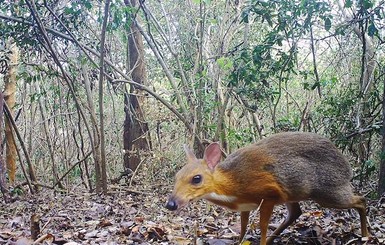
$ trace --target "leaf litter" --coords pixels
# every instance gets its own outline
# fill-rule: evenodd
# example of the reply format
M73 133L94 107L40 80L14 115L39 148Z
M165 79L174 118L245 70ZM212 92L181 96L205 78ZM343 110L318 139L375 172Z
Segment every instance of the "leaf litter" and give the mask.
M176 213L170 212L164 208L170 186L156 186L138 191L128 190L129 186L112 186L113 191L108 195L99 195L82 192L61 194L57 192L44 190L39 195L31 196L23 196L12 203L6 204L2 201L0 205L0 244L15 244L20 245L37 243L50 244L64 244L68 245L81 244L201 244L217 245L237 244L240 230L240 218L238 213L232 212L204 201L199 201L192 203ZM275 239L274 244L315 244L319 245L330 244L385 244L385 196L379 200L368 202L368 216L372 238L361 238L358 214L353 210L346 210L324 209L311 202L302 202L301 206L303 213L298 220ZM246 239L242 244L259 244L258 213L252 211ZM271 231L283 221L286 214L285 206L277 206L270 222ZM40 234L37 240L33 240L31 236L31 218L34 214L39 217Z

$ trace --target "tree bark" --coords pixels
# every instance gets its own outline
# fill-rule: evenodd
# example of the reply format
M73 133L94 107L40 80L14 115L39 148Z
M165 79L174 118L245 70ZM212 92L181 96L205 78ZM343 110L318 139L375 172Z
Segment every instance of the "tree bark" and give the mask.
M15 43L10 43L10 47L11 51L9 68L8 72L4 78L4 98L7 104L11 114L13 114L13 108L15 105L16 80L17 66L18 58L19 54L19 50ZM8 118L5 118L5 127L6 149L6 163L9 177L9 181L12 185L15 181L16 173L16 151L12 128L11 124Z
M124 109L125 113L124 130L123 134L125 155L124 156L124 167L135 171L141 161L141 151L147 150L151 147L149 138L148 140L149 134L148 125L145 120L143 112L141 108L143 101L140 96L139 90L132 84L129 89L129 93L126 89L124 101L125 108ZM146 78L146 72L144 58L144 47L142 37L138 29L136 20L132 20L132 21L128 35L128 49L129 63L126 67L130 67L132 80L137 83L141 84L145 84ZM137 6L137 0L125 0L125 4L133 8ZM132 16L134 19L136 16Z
M377 191L379 196L383 195L385 192L385 78L384 81L384 88L383 93L382 110L383 117L382 132L382 144L381 155L380 160L381 158L380 165L379 178L378 187L378 191Z
M25 155L25 159L28 165L28 170L29 178L28 177L24 167L23 166L23 161L21 161L21 157L19 152L15 146L15 149L17 154L18 154L20 161L20 165L25 177L30 190L32 194L33 194L39 191L38 185L36 185L37 181L34 168L31 161L27 150L23 140L12 116L11 112L6 103L4 103L4 112L6 116L7 120L9 120L10 124L18 139L21 147ZM32 188L31 182L34 183L34 188ZM13 134L10 135L13 137L13 141L15 141ZM29 180L30 177L31 181Z
M110 0L106 0L105 4L103 26L101 36L101 44L100 51L101 49L100 61L99 66L100 64L99 71L99 107L100 115L99 113L100 133L100 169L101 179L96 181L101 181L101 186L104 194L107 194L107 181L106 158L105 146L104 127L104 94L103 90L104 86L104 64L105 50L104 46L106 37L106 31L110 4Z
M0 144L0 191L2 192L5 202L8 203L10 199L9 196L9 192L7 183L6 178L6 168L3 156L2 144ZM4 97L2 92L0 92L0 138L2 138L3 122L4 117L3 110L4 101Z

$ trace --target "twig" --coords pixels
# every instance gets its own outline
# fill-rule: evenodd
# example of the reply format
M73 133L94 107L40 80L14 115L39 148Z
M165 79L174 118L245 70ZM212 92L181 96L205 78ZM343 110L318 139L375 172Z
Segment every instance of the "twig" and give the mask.
M112 83L128 83L135 86L137 88L146 91L159 101L177 116L185 125L189 131L189 132L193 132L192 126L191 125L187 119L174 107L167 101L161 97L152 90L146 86L142 84L137 83L131 80L117 79L115 79L110 82ZM196 136L194 137L199 140L198 141L201 145L201 140Z
M316 60L316 56L315 52L314 41L313 31L312 24L310 24L310 31L311 45L311 49L313 61L313 69L316 81L315 85L316 85L319 97L321 98L322 97L321 90L321 86L320 82L319 77Z
M61 178L57 180L58 181L54 184L53 188L57 186L75 167L76 166L81 163L85 161L92 153L92 151L88 152L84 157L84 158L75 163L65 172Z
M121 79L113 80L111 77L111 83L116 82L124 82L133 85L137 88L145 91L151 94L154 98L158 100L170 110L184 123L186 127L194 136L198 143L201 148L203 148L199 136L194 134L193 131L192 126L184 115L183 115L177 110L169 103L149 88L141 84L136 83L130 80L129 76L119 69L109 60L105 58L105 64L107 64L120 75L125 79ZM96 51L79 42L75 38L71 33L71 35L67 35L60 32L51 28L47 28L40 23L37 24L40 24L39 28L43 29L48 32L54 35L62 38L69 41L73 42L79 46L87 57L95 64L90 57L84 50L89 52L97 57L99 57L100 54ZM13 17L4 15L0 13L0 19L12 21L24 24L30 26L36 26L33 22L20 18ZM63 74L66 81L68 77L62 68L61 64L57 63ZM148 38L141 28L140 30L143 36ZM83 119L84 119L82 110L80 113ZM104 74L107 76L109 74ZM88 127L88 124L85 126Z
M49 233L47 234L45 234L43 235L32 243L33 244L40 244L45 240L51 237L53 237L53 235Z
M138 170L144 161L145 160L147 159L142 159L133 173L129 183L129 187L131 187L132 183L133 180L135 176L138 171Z
M193 244L195 245L197 244L198 230L198 225L196 220L195 219L193 226L194 224L194 231Z
M118 184L122 178L126 176L128 178L132 177L133 175L133 171L130 169L126 169L126 171L120 173L120 174L117 178L111 179L111 183L116 184Z
M26 3L36 23L32 26L39 28L38 29L42 35L43 39L46 43L42 43L43 47L49 52L53 59L55 63L59 68L60 71L63 75L64 80L68 87L76 106L77 110L82 118L91 142L91 145L95 145L94 144L90 128L88 124L84 113L76 95L74 87L70 80L69 76L62 65L52 45L52 43L48 36L46 27L43 24L39 16L34 2L30 0L25 0Z
M131 193L135 194L144 195L150 195L150 193L149 192L145 192L136 190L129 189L128 191L128 189L124 189L124 192L131 194ZM121 191L115 191L117 192L110 191L109 194L116 194L114 193L118 194L123 192ZM112 186L109 188L114 189L123 189L120 187Z
M356 131L344 137L347 139L351 138L357 135L359 135L375 130L379 129L382 125L383 121L379 121L381 122L377 122L372 125L370 125L366 128L360 128Z
M45 229L51 221L52 219L52 217L50 217L46 223L42 226L41 231L41 233L44 229L45 231ZM78 208L77 210L79 210Z

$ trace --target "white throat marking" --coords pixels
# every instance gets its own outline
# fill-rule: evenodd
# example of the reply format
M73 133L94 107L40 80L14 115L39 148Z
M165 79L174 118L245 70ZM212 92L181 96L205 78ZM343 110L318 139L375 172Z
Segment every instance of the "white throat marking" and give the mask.
M223 202L230 202L228 203L235 201L237 198L234 196L230 196L218 194L214 192L212 192L204 196L205 199L209 199Z

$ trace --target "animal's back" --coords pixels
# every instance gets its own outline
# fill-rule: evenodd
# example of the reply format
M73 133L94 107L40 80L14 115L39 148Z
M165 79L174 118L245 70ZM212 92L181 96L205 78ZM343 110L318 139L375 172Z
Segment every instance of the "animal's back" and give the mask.
M226 170L232 169L232 173L247 173L246 169L250 171L265 171L273 174L280 185L287 193L291 201L302 200L310 198L322 203L324 199L330 200L332 198L344 198L334 193L351 193L350 180L352 176L350 165L339 151L328 139L313 133L288 132L276 134L261 140L255 144L242 148L230 155L225 161L220 164L220 167ZM247 176L239 176L239 178L247 178Z

